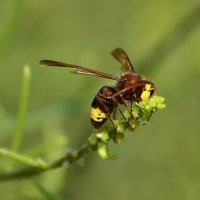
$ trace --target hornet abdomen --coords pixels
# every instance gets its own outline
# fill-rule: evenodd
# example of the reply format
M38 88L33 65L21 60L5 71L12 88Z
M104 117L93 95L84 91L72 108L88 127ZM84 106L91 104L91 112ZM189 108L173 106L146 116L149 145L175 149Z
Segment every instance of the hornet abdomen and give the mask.
M103 86L96 95L91 105L91 112L90 117L92 125L95 129L99 129L106 121L108 117L113 111L116 106L116 104L113 99L112 96L116 93L116 89L114 87L110 86Z

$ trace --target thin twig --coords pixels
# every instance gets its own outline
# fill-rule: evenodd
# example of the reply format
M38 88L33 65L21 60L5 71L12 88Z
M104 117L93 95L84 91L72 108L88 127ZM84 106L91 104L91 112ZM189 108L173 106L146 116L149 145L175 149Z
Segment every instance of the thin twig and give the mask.
M36 167L29 167L11 172L3 174L0 174L0 181L6 181L20 179L30 178L37 175L41 174L47 171L48 171L62 167L68 168L69 167L74 163L83 158L89 155L97 150L97 144L95 144L93 145L88 143L88 144L83 146L79 151L73 152L68 152L65 156L54 162L48 166L40 168Z

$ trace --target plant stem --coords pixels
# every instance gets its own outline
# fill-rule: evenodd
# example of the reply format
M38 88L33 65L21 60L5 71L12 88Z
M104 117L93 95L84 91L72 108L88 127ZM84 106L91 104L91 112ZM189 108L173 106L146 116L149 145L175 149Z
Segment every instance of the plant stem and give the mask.
M18 115L16 125L15 131L13 137L12 143L11 145L11 149L14 151L18 151L21 144L22 136L23 136L23 132L25 121L27 111L29 96L30 87L31 75L30 67L28 66L24 66L23 70L22 85L20 100Z
M5 157L19 162L24 164L39 168L46 168L49 166L46 163L39 159L33 159L27 156L22 155L18 153L8 150L4 148L0 148L0 155L4 156Z
M89 144L85 145L79 150L75 153L76 152L69 152L63 157L51 164L44 167L29 167L11 172L3 174L0 174L0 181L5 181L28 178L38 175L47 171L59 168L63 166L63 167L65 166L67 168L74 163L83 158L89 155L97 150L97 144L94 144L94 145L87 143Z

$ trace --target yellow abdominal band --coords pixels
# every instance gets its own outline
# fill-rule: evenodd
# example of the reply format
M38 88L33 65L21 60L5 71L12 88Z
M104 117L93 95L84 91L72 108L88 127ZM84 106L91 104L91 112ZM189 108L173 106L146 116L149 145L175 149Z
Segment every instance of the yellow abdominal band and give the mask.
M91 119L92 119L97 122L101 122L105 119L107 118L106 114L99 109L97 106L97 108L93 108L92 106L91 111Z

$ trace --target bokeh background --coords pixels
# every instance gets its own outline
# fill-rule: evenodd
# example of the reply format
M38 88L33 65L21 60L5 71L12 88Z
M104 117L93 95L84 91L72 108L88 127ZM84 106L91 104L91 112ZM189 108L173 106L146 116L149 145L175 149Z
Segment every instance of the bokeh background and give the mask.
M200 199L200 138L199 133L200 109L200 5L198 0L141 0L117 0L105 0L99 1L85 0L81 1L61 0L54 1L40 0L14 0L8 1L0 0L0 147L9 148L15 128L19 104L22 79L22 69L25 64L30 65L32 77L28 110L25 123L23 141L19 152L34 157L40 157L52 161L63 156L68 147L77 148L83 144L92 131L89 119L90 104L99 88L107 84L116 84L109 80L70 74L67 69L55 68L40 68L39 59L53 59L81 65L116 75L120 74L120 65L110 56L110 52L117 47L125 49L138 72L143 74L155 83L158 89L158 93L166 98L167 108L155 114L148 125L138 129L135 134L128 134L126 142L119 145L111 145L111 150L117 154L119 158L113 161L108 160L104 161L94 154L87 158L84 167L74 166L68 170L60 169L46 173L38 177L25 180L0 183L0 199L18 200L29 199L40 200L48 198L36 187L35 182L39 182L46 190L59 196L63 199L114 199L118 200L125 199L171 200L175 199L188 200ZM1 173L6 172L5 163L10 161L0 157L0 165Z

